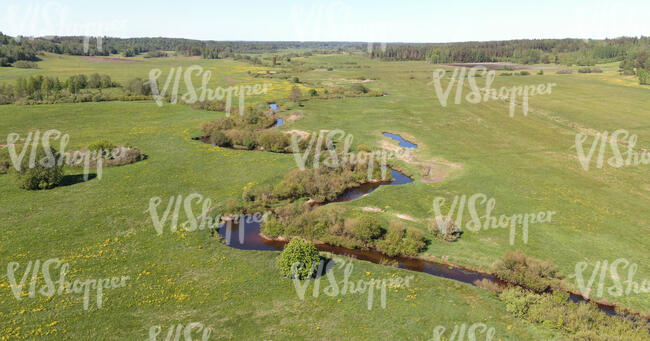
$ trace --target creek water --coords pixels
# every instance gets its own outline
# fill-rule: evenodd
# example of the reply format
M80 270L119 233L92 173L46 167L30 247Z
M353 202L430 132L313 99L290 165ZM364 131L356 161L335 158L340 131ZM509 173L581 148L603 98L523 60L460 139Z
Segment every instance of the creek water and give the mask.
M383 135L384 136L388 137L397 141L398 141L400 146L407 148L417 148L419 147L415 144L406 140L402 137L400 135L384 132Z
M359 186L348 189L337 198L334 202L341 202L353 200L363 196L372 192L381 186L388 185L400 185L410 183L414 181L404 174L396 170L390 169L392 176L394 180L390 181L378 182L370 183L366 183Z

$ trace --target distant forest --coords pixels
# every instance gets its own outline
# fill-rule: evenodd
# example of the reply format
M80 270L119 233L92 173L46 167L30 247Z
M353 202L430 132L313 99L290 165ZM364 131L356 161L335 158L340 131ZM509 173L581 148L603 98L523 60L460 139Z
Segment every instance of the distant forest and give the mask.
M648 58L650 45L650 37L620 37L622 38L600 40L562 39L523 40L426 44L410 43L388 43L385 49L379 49L377 44L368 57L389 61L419 60L435 63L486 62L510 62L526 64L547 63L588 66L598 63L621 61L621 71L632 72L643 69L650 69ZM18 61L34 62L39 60L38 55L44 52L75 55L105 56L119 54L129 57L144 53L146 57L161 57L167 55L161 51L174 51L177 55L190 56L201 56L208 59L233 58L255 61L254 54L269 53L273 54L292 49L311 50L312 53L325 52L365 52L368 44L360 42L293 42L207 41L173 38L130 38L126 39L105 37L101 39L101 49L98 49L97 38L91 38L84 53L84 37L15 38L0 33L0 66L10 66Z
M520 40L481 42L470 42L435 44L389 44L385 50L373 50L370 57L393 61L414 60L428 61L432 63L466 63L489 62L511 62L525 64L551 63L558 64L590 66L599 63L623 61L622 68L631 69L635 68L648 69L647 57L650 46L650 37L620 37L622 38L599 40L567 39Z

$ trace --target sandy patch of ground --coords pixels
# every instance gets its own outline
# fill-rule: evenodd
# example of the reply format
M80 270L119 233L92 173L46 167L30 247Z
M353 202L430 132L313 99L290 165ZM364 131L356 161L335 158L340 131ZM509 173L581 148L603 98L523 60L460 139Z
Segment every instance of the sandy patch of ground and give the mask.
M306 138L311 134L305 131L299 130L293 129L295 130L291 130L285 131L285 133L290 134L298 134L301 138Z
M371 212L383 212L385 211L379 208L370 206L365 206L367 207L361 207L362 211Z
M301 111L296 111L287 116L286 119L288 121L295 121L304 117L304 116Z
M93 56L84 56L83 59L88 61L101 62L140 62L140 60L129 59L121 58L101 57Z
M396 213L395 216L401 219L407 220L410 221L416 222L419 220L415 218L408 215Z
M380 142L381 148L396 152L397 158L417 167L420 171L421 181L428 183L439 182L457 173L462 170L462 165L460 164L437 158L422 161L418 158L414 149L407 149L400 147L396 141L390 140L384 140Z

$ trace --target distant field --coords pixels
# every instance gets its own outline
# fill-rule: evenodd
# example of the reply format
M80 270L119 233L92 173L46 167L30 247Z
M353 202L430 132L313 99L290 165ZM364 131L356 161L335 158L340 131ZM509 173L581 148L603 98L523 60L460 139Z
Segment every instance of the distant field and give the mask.
M28 339L40 333L77 338L105 334L117 339L145 338L149 327L164 322L199 321L213 328L218 338L250 339L316 338L330 339L378 337L375 326L382 325L381 338L430 339L435 325L448 326L470 321L489 323L497 329L497 339L548 339L558 336L510 316L501 302L482 289L426 275L355 260L353 278L415 275L413 292L402 290L388 294L387 309L366 310L365 296L310 297L300 302L291 281L281 277L273 264L278 253L235 250L219 243L205 231L156 235L147 210L150 198L201 193L220 206L252 184L275 184L297 164L291 155L221 149L189 140L199 134L199 123L224 114L195 110L183 105L156 106L152 101L21 106L0 105L0 137L13 132L25 135L28 131L54 129L70 134L70 148L79 148L100 139L135 145L148 155L147 161L104 170L103 178L35 193L16 188L9 175L0 175L1 206L0 263L58 257L72 264L74 278L97 278L121 274L131 276L127 288L105 291L103 308L83 312L80 295L15 299L4 278L0 283L0 333ZM384 186L360 199L340 204L360 211L364 207L382 208L384 217L426 230L434 198L481 193L496 199L495 215L555 210L552 222L532 225L526 245L518 232L513 246L509 245L507 230L467 231L455 243L433 242L421 256L486 270L508 250L521 249L528 255L555 263L565 275L572 274L576 263L625 258L638 264L637 282L650 277L650 245L648 165L582 170L573 147L577 132L625 129L638 136L637 148L650 149L650 86L640 86L632 76L618 76L616 64L599 65L605 73L560 75L545 69L545 75L497 76L493 87L555 83L552 94L531 97L528 117L518 105L514 118L508 117L508 104L501 101L454 104L455 87L445 108L439 103L430 79L437 66L419 62L382 62L357 56L319 55L299 59L316 69L295 75L309 84L343 86L362 81L368 89L385 91L388 96L306 101L303 108L288 102L280 116L296 115L297 120L286 120L281 129L311 131L341 129L354 136L354 143L375 147L397 145L380 134L386 131L399 134L420 146L414 153L418 162L460 166L442 175L443 181L424 183L422 170L412 163L395 162L417 181L403 186ZM214 73L210 87L271 82L269 94L251 98L249 103L286 99L293 84L287 79L252 78L246 73L270 69L228 60L134 58L133 62L96 62L79 57L47 55L37 69L0 68L0 82L11 82L20 77L39 73L64 78L74 74L106 73L121 83L135 77L146 78L151 68L162 68L164 76L171 67L197 64ZM647 294L614 297L606 292L607 300L642 311L650 310Z

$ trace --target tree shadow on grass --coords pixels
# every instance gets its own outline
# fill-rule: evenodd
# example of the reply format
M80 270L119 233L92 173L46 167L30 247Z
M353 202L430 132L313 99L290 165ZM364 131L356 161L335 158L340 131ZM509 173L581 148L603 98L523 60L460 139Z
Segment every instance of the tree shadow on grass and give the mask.
M89 181L97 177L97 175L93 173L92 174L88 174L87 179L86 181L84 174L65 175L59 185L61 187L73 185L75 184L84 182Z

